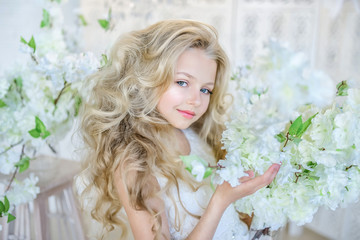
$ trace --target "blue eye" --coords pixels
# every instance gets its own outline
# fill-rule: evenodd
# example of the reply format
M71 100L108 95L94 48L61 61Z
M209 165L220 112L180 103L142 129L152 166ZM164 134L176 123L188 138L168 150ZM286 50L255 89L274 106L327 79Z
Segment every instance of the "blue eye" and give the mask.
M185 81L177 81L176 83L180 86L185 87L189 84Z
M205 88L203 88L199 90L201 91L201 92L205 94L210 94L211 96L212 93L213 92Z

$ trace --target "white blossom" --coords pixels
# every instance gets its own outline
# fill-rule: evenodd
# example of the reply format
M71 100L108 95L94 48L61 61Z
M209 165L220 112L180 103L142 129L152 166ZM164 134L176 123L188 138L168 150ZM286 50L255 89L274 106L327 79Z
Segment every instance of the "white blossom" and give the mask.
M281 163L281 167L274 181L266 188L262 188L252 195L243 198L235 202L237 210L254 216L252 223L252 229L262 229L268 227L274 230L284 226L289 219L299 225L310 222L320 206L324 206L333 209L359 200L360 170L360 120L360 89L355 88L352 81L346 95L340 99L335 99L336 88L334 82L325 74L311 68L309 63L303 54L293 52L277 43L272 41L268 45L266 54L257 59L252 66L245 71L238 70L239 75L234 77L237 84L233 87L234 105L222 137L222 141L227 152L226 159L218 162L223 167L216 171L216 184L227 180L233 187L241 184L238 179L247 175L246 171L251 169L258 175L263 174L272 163ZM308 119L312 119L307 129L301 133L290 134L290 127L300 115L302 127Z
M21 49L25 54L25 62L17 63L0 73L0 100L6 104L0 108L0 173L7 175L14 173L17 163L24 157L34 158L36 153L48 144L56 144L71 128L81 100L89 96L89 91L94 86L90 84L83 86L84 79L99 68L100 62L92 53L81 53L81 49L70 49L67 45L67 36L60 4L48 0L38 2L50 15L51 26L43 28L39 33L32 35L36 44L36 50L23 43L19 43ZM16 205L30 201L35 198L40 189L36 186L38 178L32 175L23 181L14 181L10 189L6 194L11 204ZM41 120L51 135L45 139L32 137L29 132L36 127L35 116ZM24 36L25 41L30 41L31 37ZM3 189L0 194L4 193Z
M34 199L40 191L40 188L36 185L39 180L32 172L29 177L25 179L21 182L19 181L15 181L12 186L11 190L10 190L6 193L7 197L8 198L10 203L16 206L17 205L25 203L30 202Z
M195 176L196 177L196 181L201 182L203 180L204 176L206 170L204 165L201 163L197 161L192 161L191 163L192 167L191 174Z

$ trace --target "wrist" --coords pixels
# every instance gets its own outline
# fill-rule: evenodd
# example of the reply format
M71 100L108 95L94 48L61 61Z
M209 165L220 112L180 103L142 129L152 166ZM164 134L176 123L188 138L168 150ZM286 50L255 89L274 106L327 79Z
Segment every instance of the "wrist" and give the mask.
M209 205L211 205L219 211L224 212L225 210L231 203L227 201L227 200L221 192L216 189L210 200Z

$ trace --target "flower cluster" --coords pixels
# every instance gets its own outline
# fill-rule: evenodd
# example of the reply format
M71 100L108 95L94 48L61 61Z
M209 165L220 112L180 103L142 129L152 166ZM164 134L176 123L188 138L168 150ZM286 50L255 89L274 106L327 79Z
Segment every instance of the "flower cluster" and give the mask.
M257 174L263 174L272 163L282 163L281 167L274 181L266 188L261 189L254 194L239 200L235 204L238 211L254 215L252 229L263 229L269 227L274 231L283 226L290 220L300 225L310 222L320 206L326 206L333 210L338 207L358 200L360 195L360 134L360 90L354 81L344 81L335 86L332 80L323 73L312 69L303 54L294 52L272 40L268 45L266 54L258 58L253 65L240 69L232 78L236 81L234 108L222 140L227 153L226 159L219 162L223 168L217 170L218 183L226 179L233 187L239 184L238 178L248 175L243 171L251 169Z
M27 169L30 161L44 145L53 146L70 130L83 98L88 95L86 89L90 89L91 85L84 88L81 83L87 75L97 70L100 64L98 59L92 53L75 53L67 43L75 41L69 41L65 33L61 5L56 2L44 1L42 28L39 34L28 39L21 37L21 50L30 56L27 61L8 68L0 76L0 173L6 175L14 175ZM39 191L35 184L39 181L36 176L30 176L22 181L14 179L12 188L4 187L9 185L9 181L0 182L0 195L2 199L6 193L10 203L15 205L33 200Z
M210 167L208 163L203 159L199 157L196 155L189 155L187 156L180 156L180 158L183 162L187 171L188 171L195 177L196 181L200 182L204 179L208 177L213 174L213 172L214 168Z

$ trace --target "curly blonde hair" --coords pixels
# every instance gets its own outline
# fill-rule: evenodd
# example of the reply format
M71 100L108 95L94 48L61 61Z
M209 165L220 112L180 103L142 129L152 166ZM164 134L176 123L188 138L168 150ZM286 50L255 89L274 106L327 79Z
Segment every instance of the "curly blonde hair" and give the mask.
M225 156L221 143L221 135L224 129L224 118L228 105L226 94L229 75L227 56L219 44L216 30L212 26L199 22L187 20L165 20L138 31L134 31L122 36L116 41L111 50L108 64L89 77L88 81L94 81L95 85L87 102L83 106L81 117L81 132L85 143L88 149L83 174L89 180L83 195L92 191L96 192L97 198L91 212L93 218L102 223L109 232L117 225L123 229L123 238L126 234L125 219L119 213L122 207L114 182L116 170L120 169L121 177L126 186L130 202L134 208L147 211L155 218L153 230L159 237L161 226L159 212L148 206L146 200L158 196L159 190L149 184L151 177L161 175L168 179L167 188L174 184L178 189L178 179L184 180L196 190L196 184L183 169L182 163L179 159L179 154L174 147L176 143L169 124L159 113L156 108L160 97L167 89L174 78L176 62L180 55L189 48L198 48L204 50L207 55L217 63L217 70L214 89L207 112L195 123L191 126L197 134L211 146L217 161ZM130 172L136 172L134 184L130 184L128 177Z

